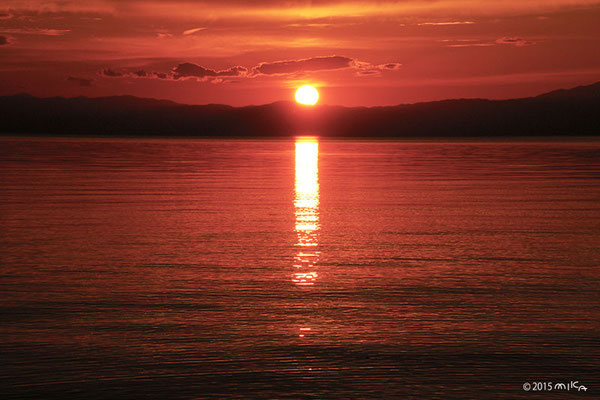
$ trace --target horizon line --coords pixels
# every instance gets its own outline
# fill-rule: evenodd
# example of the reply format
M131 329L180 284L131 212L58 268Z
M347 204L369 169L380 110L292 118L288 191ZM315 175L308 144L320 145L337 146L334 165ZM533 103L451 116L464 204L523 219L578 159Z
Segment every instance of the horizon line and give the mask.
M65 96L50 96L42 97L23 92L14 93L0 96L1 97L10 97L25 96L38 99L62 99L69 100L82 98L87 99L131 98L146 100L151 100L161 102L167 102L183 106L222 106L232 108L236 108L259 107L272 105L280 103L287 103L292 104L300 108L310 109L322 107L359 108L379 108L403 106L450 101L471 100L480 100L494 102L527 99L539 97L548 94L563 91L593 86L600 85L600 81L596 81L592 83L565 88L561 88L529 96L519 97L493 99L481 97L469 97L449 98L437 100L423 101L408 103L400 103L384 105L360 106L347 106L336 104L317 104L310 106L303 105L291 100L278 100L270 103L256 104L251 104L240 106L235 106L223 103L210 103L198 104L182 103L169 99L149 97L143 97L127 94L123 94L103 96L84 96L82 95L69 97Z

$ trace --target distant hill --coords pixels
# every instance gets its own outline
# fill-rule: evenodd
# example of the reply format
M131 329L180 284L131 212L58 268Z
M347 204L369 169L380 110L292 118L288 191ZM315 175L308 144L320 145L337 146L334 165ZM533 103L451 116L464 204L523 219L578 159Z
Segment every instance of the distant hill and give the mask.
M534 97L508 100L460 99L384 107L368 107L351 108L336 106L305 107L289 102L279 102L258 106L234 107L223 105L184 105L169 101L123 96L95 98L38 98L23 94L0 97L0 135L141 136L188 136L192 137L221 136L266 136L270 137L308 134L335 137L479 137L510 136L548 136L552 135L581 136L600 134L600 82L591 85L555 91Z

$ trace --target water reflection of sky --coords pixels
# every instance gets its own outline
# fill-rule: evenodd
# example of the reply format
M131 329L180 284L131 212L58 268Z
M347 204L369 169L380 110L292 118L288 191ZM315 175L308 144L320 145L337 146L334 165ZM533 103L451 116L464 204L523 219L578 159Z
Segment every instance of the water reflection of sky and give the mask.
M319 258L318 243L318 236L320 228L319 215L318 151L318 142L316 138L297 138L295 146L295 198L294 202L295 210L297 241L296 245L298 249L294 261L294 272L291 280L298 286L305 286L314 285L318 277L316 266Z

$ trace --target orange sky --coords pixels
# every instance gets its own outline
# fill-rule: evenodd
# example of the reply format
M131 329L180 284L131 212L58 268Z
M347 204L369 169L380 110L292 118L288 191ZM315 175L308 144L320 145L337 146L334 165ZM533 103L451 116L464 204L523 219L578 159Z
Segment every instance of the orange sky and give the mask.
M24 92L39 96L99 96L123 94L168 99L191 104L220 103L235 105L260 104L281 100L292 100L294 88L306 83L319 87L321 103L354 106L384 105L462 97L506 98L527 96L558 88L600 81L600 0L485 0L327 1L228 1L134 0L44 1L4 0L0 5L0 95Z

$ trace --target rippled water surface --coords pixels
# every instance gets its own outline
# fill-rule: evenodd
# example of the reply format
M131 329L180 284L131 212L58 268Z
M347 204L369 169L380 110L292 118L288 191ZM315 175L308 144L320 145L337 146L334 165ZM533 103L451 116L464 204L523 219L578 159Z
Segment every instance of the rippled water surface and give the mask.
M1 226L0 337L2 398L271 398L365 399L418 398L565 398L567 392L528 393L523 390L523 382L578 382L588 387L587 397L599 396L600 354L600 143L570 142L477 143L340 141L307 139L281 141L127 140L94 139L18 140L0 139Z

